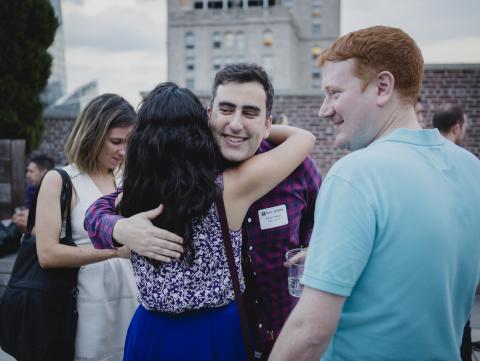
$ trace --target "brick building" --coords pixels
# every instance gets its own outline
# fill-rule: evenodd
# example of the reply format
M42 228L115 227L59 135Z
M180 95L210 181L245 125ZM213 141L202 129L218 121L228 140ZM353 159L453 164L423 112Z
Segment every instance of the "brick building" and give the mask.
M480 64L449 64L445 65L426 65L422 94L422 102L426 111L424 127L431 127L432 112L445 104L457 104L462 106L469 119L469 125L464 142L464 147L480 158ZM275 96L273 114L284 113L288 118L291 125L308 129L316 135L317 141L313 154L317 161L323 175L325 175L332 164L346 153L334 148L333 144L334 134L334 127L327 121L318 117L318 110L323 98L319 90L317 94L309 92L304 94L280 92ZM66 159L63 153L63 148L74 121L74 117L56 114L56 117L45 118L45 129L42 143L38 151L46 153L53 157L58 164L65 163ZM199 94L206 105L209 100L209 94Z

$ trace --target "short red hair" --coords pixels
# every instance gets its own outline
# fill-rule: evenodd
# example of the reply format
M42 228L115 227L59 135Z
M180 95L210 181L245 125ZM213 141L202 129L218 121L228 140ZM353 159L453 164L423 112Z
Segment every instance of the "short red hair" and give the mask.
M349 33L339 38L328 48L321 53L318 62L321 67L328 61L343 61L351 58L355 60L354 74L367 84L375 78L381 71L388 71L392 73L395 79L395 89L401 98L408 103L415 104L420 91L423 78L423 68L424 64L423 57L419 48L413 39L401 29L383 26L374 26Z

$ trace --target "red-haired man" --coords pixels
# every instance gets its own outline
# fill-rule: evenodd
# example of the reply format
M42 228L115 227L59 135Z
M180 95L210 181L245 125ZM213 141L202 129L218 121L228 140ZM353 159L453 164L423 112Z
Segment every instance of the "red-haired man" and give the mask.
M342 36L319 56L323 71L323 87L326 97L318 115L332 122L336 130L335 145L353 151L332 167L323 183L316 205L315 222L302 281L305 287L299 302L287 321L273 349L270 360L361 360L375 361L394 360L460 360L460 346L463 327L468 318L480 272L480 245L478 241L480 205L480 162L475 156L447 140L436 130L422 130L417 120L414 108L423 78L423 57L413 39L400 29L376 26Z

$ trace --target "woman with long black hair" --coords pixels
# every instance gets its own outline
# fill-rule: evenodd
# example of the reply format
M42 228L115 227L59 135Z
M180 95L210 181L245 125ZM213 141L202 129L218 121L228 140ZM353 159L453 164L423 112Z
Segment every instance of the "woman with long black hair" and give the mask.
M138 113L138 120L128 142L122 195L118 208L122 216L128 216L164 205L164 212L152 222L157 226L180 235L184 238L184 252L181 258L162 264L135 253L131 256L140 296L140 305L130 324L125 347L125 360L245 360L246 357L232 284L225 254L221 227L215 201L220 192L223 196L227 220L232 242L236 266L243 292L244 287L241 269L241 226L247 210L254 201L264 195L298 166L309 153L315 142L314 135L304 130L284 126L272 127L269 138L278 145L274 150L253 157L242 163L223 171L219 171L220 153L208 125L207 113L198 98L188 90L171 83L164 83L157 86L142 103ZM247 115L252 120L259 113L265 120L265 101L263 97L263 106L253 107ZM232 134L227 136L233 147L248 140L247 134L236 136ZM222 111L227 115L230 110L226 108Z

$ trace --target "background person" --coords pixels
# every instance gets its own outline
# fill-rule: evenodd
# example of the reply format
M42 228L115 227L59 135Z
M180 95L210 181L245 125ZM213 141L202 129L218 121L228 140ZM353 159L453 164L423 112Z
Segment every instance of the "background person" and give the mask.
M28 210L30 207L31 202L37 191L42 178L46 172L54 168L54 161L50 158L44 155L38 155L31 158L27 167L26 174L27 185L26 189L24 205L23 207L17 207L14 214L12 216L12 220L16 225L19 231L23 233L26 228L28 216Z
M446 138L458 145L462 145L467 128L467 119L460 106L447 106L444 110L435 112L433 118L433 127L439 129L440 133ZM468 320L464 328L461 346L460 348L462 361L472 361L472 345L470 319Z
M462 331L472 307L476 285L480 277L480 245L478 241L480 204L480 161L472 154L444 139L437 130L422 130L415 115L414 106L422 83L423 59L419 48L407 34L396 28L377 26L353 32L339 38L321 54L322 84L326 97L318 114L333 123L336 129L335 146L353 151L333 165L326 178L316 204L315 223L302 281L305 287L299 302L286 323L271 355L271 360L317 360L323 355L322 360L459 360Z
M103 94L93 99L79 115L69 136L66 146L66 152L70 164L65 168L73 183L73 190L71 212L72 236L77 248L61 244L59 240L62 227L60 209L51 206L59 203L62 184L61 176L56 172L49 172L45 176L38 195L35 230L39 263L44 268L58 268L79 267L77 306L79 316L75 344L75 360L121 360L123 355L123 346L127 327L137 305L137 291L129 258L131 252L125 247L117 249L101 250L94 249L83 226L85 211L97 198L116 189L119 183L118 169L123 163L126 139L136 119L136 113L129 103L116 94Z
M272 117L272 124L275 125L288 125L288 117L283 113L279 114L278 114Z
M251 260L253 274L247 280L247 288L254 288L257 299L252 301L260 321L255 326L257 337L257 355L268 356L269 350L297 300L288 294L287 279L287 271L283 266L285 253L290 249L308 245L313 225L314 204L321 181L318 168L312 158L308 157L303 163L268 193L262 197L249 208L243 225L246 229L248 236L248 246L246 250ZM240 63L226 66L216 74L212 90L212 97L208 113L210 129L225 161L219 166L223 168L232 167L250 158L255 154L261 154L275 147L270 141L264 140L272 109L274 92L272 85L264 69L255 64ZM149 220L161 214L159 210L140 214L118 221L121 217L115 214L115 199L118 194L112 194L101 198L90 207L85 217L85 226L94 245L101 248L112 248L114 239L142 255L166 262L179 255L181 248L178 244L178 236L153 226ZM260 85L265 102L258 106L242 93L237 94L238 85L253 87ZM261 216L263 210L279 210L279 223ZM244 140L234 143L230 142L228 138L230 134L234 136L240 135ZM228 90L227 95L218 96L218 88Z
M449 106L442 110L435 112L432 119L433 127L438 129L443 136L458 145L462 145L468 125L467 117L463 112L462 108L458 106Z

